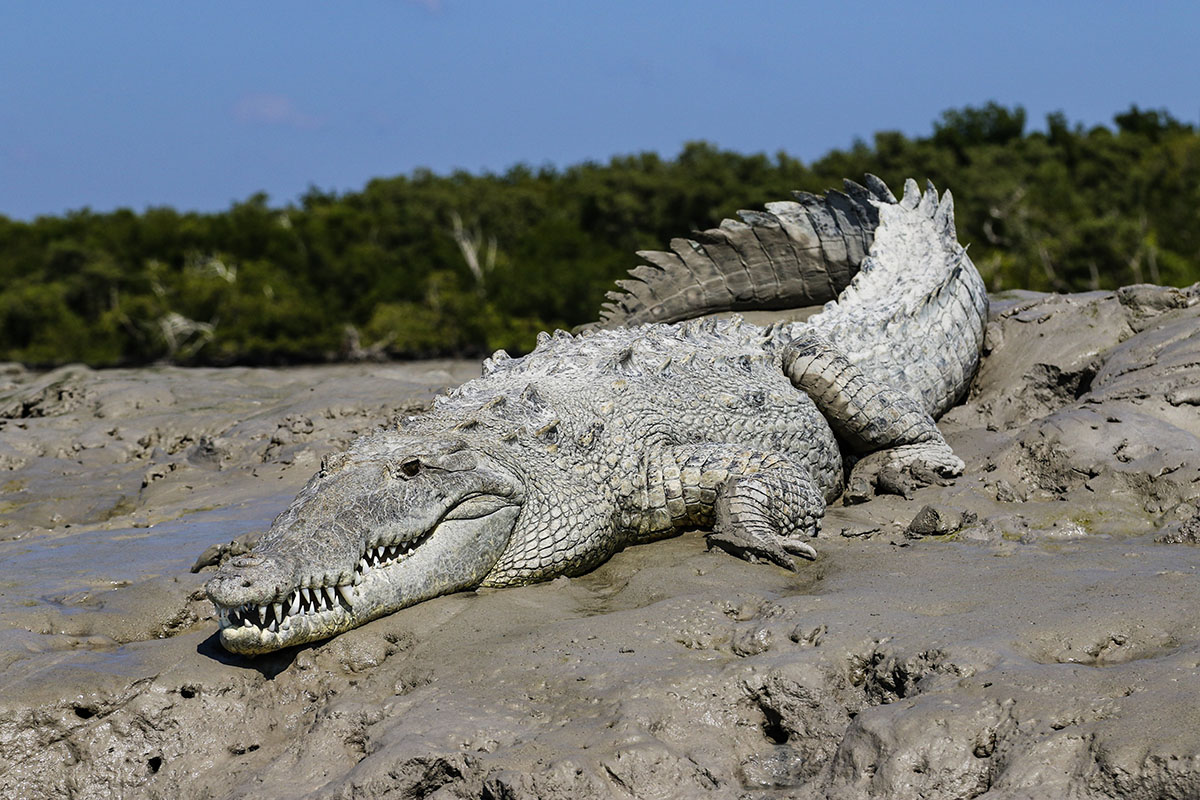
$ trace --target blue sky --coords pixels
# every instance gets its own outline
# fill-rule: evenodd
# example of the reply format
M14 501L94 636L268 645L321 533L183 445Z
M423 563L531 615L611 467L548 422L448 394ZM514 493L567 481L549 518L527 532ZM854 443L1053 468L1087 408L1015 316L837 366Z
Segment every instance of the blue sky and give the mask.
M0 8L0 214L21 220L87 206L97 210L168 205L191 210L219 210L262 189L277 205L294 200L311 185L340 192L419 167L502 171L516 163L565 165L648 149L672 157L687 140L704 139L741 152L785 151L807 161L883 129L924 136L943 110L992 101L1024 105L1036 127L1050 111L1063 110L1071 121L1100 125L1134 102L1196 124L1200 115L1200 3L1026 2L988 3L624 2L408 0L205 2L12 2Z

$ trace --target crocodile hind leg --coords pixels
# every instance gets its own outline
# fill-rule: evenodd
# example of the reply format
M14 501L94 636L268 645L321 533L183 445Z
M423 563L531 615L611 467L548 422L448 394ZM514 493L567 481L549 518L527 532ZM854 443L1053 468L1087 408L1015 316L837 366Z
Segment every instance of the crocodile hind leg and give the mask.
M730 445L707 444L684 448L669 455L658 470L651 470L651 496L662 494L651 505L661 504L675 529L712 525L708 543L745 559L770 561L788 569L795 569L791 554L815 559L816 551L803 538L816 536L825 506L824 495L806 470L781 453L737 448Z
M845 445L855 454L862 456L853 467L844 497L848 503L865 501L873 492L888 492L908 496L913 488L960 475L965 465L951 450L931 417L912 397L888 385L870 380L856 367L823 334L810 330L788 345L783 356L784 371L795 386L811 397Z

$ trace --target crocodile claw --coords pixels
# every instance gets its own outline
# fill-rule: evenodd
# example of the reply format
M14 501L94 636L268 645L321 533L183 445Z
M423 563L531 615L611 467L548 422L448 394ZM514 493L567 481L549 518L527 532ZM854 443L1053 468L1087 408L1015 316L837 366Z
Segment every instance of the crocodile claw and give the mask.
M717 547L735 556L751 562L768 561L791 571L797 571L797 567L791 555L798 555L810 559L815 559L817 554L814 548L806 543L796 540L777 537L772 541L748 537L736 532L724 531L714 531L706 536L710 548Z

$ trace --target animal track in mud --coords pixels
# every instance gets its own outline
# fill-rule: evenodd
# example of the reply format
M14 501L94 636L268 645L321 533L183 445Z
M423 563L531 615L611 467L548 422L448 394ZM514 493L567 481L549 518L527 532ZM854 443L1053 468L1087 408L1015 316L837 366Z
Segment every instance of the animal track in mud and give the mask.
M869 706L886 704L921 693L920 683L930 675L948 675L965 676L970 674L972 670L964 670L950 660L944 651L936 649L922 651L912 656L905 657L884 646L887 640L879 640L865 653L850 656L847 661L847 677L849 684L861 692L864 704Z

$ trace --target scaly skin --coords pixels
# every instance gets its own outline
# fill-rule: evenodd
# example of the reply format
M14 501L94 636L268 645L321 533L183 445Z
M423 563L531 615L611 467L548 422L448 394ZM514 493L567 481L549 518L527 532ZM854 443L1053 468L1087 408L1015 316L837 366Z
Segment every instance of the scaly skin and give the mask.
M964 392L978 361L987 301L977 274L954 237L950 203L909 185L901 201L876 191L872 201L879 220L868 257L840 299L809 322L760 328L733 318L539 336L538 348L522 359L498 353L484 364L484 375L437 399L431 412L361 440L327 462L251 553L222 566L206 588L221 615L221 642L232 652L255 654L326 637L433 596L480 586L509 586L587 572L622 548L697 528L711 529L710 542L740 556L795 568L791 556L816 557L806 539L816 534L825 503L843 492L843 454L863 457L849 477L852 485L883 487L898 474L915 482L962 471L931 419Z

